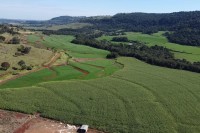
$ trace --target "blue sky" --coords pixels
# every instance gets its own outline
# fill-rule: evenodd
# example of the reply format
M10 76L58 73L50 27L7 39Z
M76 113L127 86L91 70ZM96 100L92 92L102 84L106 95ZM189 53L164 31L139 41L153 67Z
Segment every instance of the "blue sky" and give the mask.
M76 16L85 16L106 15L113 15L117 13L143 12L158 13L164 13L182 11L189 11L200 10L200 0L2 0L0 6L0 18L21 19L31 19L44 20L49 19L53 17L65 15Z

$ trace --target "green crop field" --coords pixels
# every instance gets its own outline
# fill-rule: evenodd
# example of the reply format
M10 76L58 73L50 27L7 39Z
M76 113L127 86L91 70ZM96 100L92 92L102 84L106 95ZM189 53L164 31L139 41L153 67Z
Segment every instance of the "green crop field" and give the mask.
M179 45L181 44L170 43L167 39L167 38L162 35L165 32L159 32L151 35L139 33L131 32L127 32L125 36L127 36L129 40L132 40L146 43L146 45L151 46L157 45L162 46L163 46L170 49L174 51L175 57L179 59L185 59L192 62L199 61L200 61L200 47L189 46ZM111 41L113 37L114 36L103 36L97 39L101 40L105 39Z
M109 52L107 51L94 48L89 47L87 46L74 44L70 42L75 38L72 36L57 35L53 35L51 36L44 36L44 40L39 40L40 42L41 43L48 47L57 49L66 50L67 50L70 55L74 57L81 58L102 58L106 57L106 56ZM27 38L29 38L29 42L30 42L36 38L38 37L35 35L31 35Z
M40 37L36 35L32 34L34 35L29 35L28 38L27 38L30 43L34 43L39 40L40 40Z
M0 108L2 109L13 110L28 113L32 113L39 112L42 116L74 124L89 124L91 127L112 133L195 133L200 133L200 88L200 75L196 73L159 67L146 64L133 58L127 58L123 57L118 59L118 62L124 64L124 68L115 73L111 76L89 80L81 80L61 81L41 83L32 87L5 89L0 89ZM95 61L85 62L87 64L81 64L80 67L87 68L85 65L93 65L98 66L102 64L103 67L109 66L111 62ZM91 71L96 71L94 67Z
M74 62L70 62L70 65L65 66L53 67L49 69L44 69L21 77L14 80L11 80L5 83L0 86L0 89L11 88L15 88L32 86L36 85L39 83L53 81L60 81L74 79L92 79L106 76L110 75L116 71L122 68L122 66L114 61L115 60L111 60L101 59L103 60L93 61L89 61L89 63L82 63ZM89 65L92 64L96 64L96 63L100 65L99 66L93 65ZM84 74L84 70L87 74L85 76ZM100 64L102 63L103 65L101 66Z

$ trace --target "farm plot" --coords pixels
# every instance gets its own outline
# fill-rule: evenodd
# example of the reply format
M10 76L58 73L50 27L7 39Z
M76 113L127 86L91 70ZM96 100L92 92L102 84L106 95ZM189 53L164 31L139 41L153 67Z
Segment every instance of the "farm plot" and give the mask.
M78 124L88 123L92 127L103 131L123 133L132 133L134 132L141 133L195 133L200 132L200 108L199 104L200 94L200 78L199 74L180 70L169 69L156 66L152 66L132 58L119 58L118 61L124 64L124 69L121 70L108 77L101 78L90 80L77 81L75 80L71 81L53 82L42 83L34 87L30 87L17 89L4 89L0 90L0 108L5 109L29 113L39 112L42 116L62 121L67 123ZM89 64L99 65L95 62L94 62Z
M103 59L104 60L95 61L91 61L87 64L76 62L70 62L70 64L69 65L59 66L55 66L47 68L18 78L14 80L11 80L5 83L0 85L0 89L9 88L16 88L23 87L34 86L38 84L39 83L53 81L60 81L74 79L90 79L102 77L107 76L112 74L116 71L122 68L122 66L121 66L113 60L109 60ZM93 62L94 63L100 62L97 64L104 64L105 67L101 66L89 65Z
M71 41L75 38L72 36L56 35L53 35L49 36L44 36L44 40L40 40L40 43L44 44L46 47L55 48L53 49L67 50L70 55L74 57L81 58L105 58L106 56L109 52L107 51L94 48L93 48L87 46L79 45L71 43ZM30 39L29 39L30 41L32 40Z

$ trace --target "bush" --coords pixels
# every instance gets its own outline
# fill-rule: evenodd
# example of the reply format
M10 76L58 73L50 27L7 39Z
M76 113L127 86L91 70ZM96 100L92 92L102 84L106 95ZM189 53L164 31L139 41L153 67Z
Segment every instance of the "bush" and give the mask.
M4 36L0 36L0 42L6 41L5 40L6 38Z
M16 67L12 67L13 70L18 70L18 68Z
M118 57L118 53L114 52L112 52L105 57L109 59L114 59Z
M18 62L18 65L22 67L23 66L25 65L25 62L22 60Z
M22 45L21 44L19 48L18 49L17 47L18 53L15 54L20 55L28 54L30 52L31 48L32 47L25 47ZM22 54L19 54L20 53Z
M127 37L115 37L111 39L113 40L111 41L120 42L128 42L129 41Z
M32 66L27 66L26 69L28 70L32 70Z
M10 68L10 64L7 62L3 62L1 65L2 69L1 67L2 70L6 70Z
M9 44L20 44L20 39L17 37L13 37L9 42Z

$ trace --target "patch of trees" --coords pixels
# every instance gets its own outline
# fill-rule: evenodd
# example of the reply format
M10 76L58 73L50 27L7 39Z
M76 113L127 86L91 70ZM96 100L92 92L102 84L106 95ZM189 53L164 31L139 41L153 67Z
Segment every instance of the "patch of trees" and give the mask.
M10 44L20 44L20 39L18 37L14 37L7 43Z
M15 56L21 56L22 55L29 54L31 50L31 47L26 47L22 45L19 46L21 47L17 48L17 53L16 51Z
M43 34L48 35L54 34L55 35L73 35L75 36L85 34L83 35L87 35L87 37L96 38L100 37L104 34L106 33L102 31L100 31L92 27L83 27L85 28L75 29L70 29L66 28L55 31L56 30L39 30L43 32Z
M177 31L176 31L170 34L171 33L167 33L165 34L169 41L173 43L183 44L185 45L196 46L200 46L200 30L183 29L182 29Z
M177 59L174 58L174 54L168 49L161 46L155 46L149 47L143 44L136 42L132 42L132 45L120 44L119 45L113 44L105 40L101 41L100 41L90 38L87 37L83 35L81 36L76 36L76 39L73 40L72 43L85 45L93 47L110 51L112 53L116 53L119 55L123 56L134 57L147 63L154 65L160 66L177 69L186 70L200 73L200 65L197 63L191 63L187 61L184 58L183 60ZM112 57L112 55L108 55L108 57Z
M112 41L119 42L129 42L128 38L126 37L114 37L113 36Z
M32 65L28 66L27 67L26 63L22 60L18 62L18 65L21 67L20 70L32 70L33 66ZM15 68L13 67L14 70L18 70L18 68Z
M1 65L1 66L0 70L4 70L5 71L9 69L10 68L10 64L7 62L3 62Z
M19 34L19 33L14 31L14 29L12 25L4 24L2 25L0 25L0 34L6 33L13 34L11 35Z

